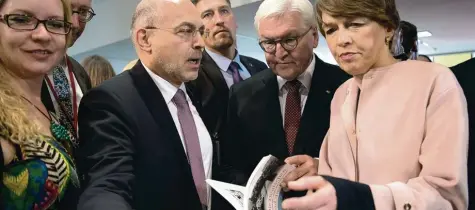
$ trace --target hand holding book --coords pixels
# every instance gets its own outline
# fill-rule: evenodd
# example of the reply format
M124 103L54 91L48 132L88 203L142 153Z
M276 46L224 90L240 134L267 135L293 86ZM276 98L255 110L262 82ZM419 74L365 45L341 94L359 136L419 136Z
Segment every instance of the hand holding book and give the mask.
M285 178L281 186L284 191L288 191L287 186L288 182L293 181L295 181L300 178L304 176L310 176L317 175L318 169L318 159L310 157L311 156L305 155L294 155L296 156L292 156L285 159L285 163L296 167L296 169L289 173Z
M288 181L294 181L304 176L311 176L317 174L318 160L306 155L299 155L287 158L284 162L271 155L267 156L262 158L249 178L246 186L240 186L208 179L207 183L212 187L234 206L235 209L240 210L277 210L282 209L283 190L281 186L287 186Z
M304 190L308 190L307 196L289 198L283 201L282 206L283 209L322 209L337 210L337 200L336 191L333 185L322 177L320 176L307 176L303 177L296 181L290 181L288 184L288 188L291 190L296 190L300 191Z

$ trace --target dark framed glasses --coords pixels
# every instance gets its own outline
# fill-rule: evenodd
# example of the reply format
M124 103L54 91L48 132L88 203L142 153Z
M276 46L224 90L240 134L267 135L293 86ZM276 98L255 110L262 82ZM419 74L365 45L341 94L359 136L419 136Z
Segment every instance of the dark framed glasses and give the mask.
M268 53L275 53L277 44L279 43L285 50L290 51L294 50L298 45L299 44L299 40L307 34L312 28L311 26L307 31L298 36L283 38L284 39L270 40L263 40L259 42L259 47L260 45L261 49Z
M54 19L40 20L35 17L29 15L19 14L6 14L4 15L0 15L0 22L4 23L9 27L16 30L32 31L36 29L39 24L43 24L48 32L55 34L65 35L69 33L71 29L71 23L63 20Z
M77 10L73 10L72 12L73 16L75 14L77 14L79 18L79 21L85 23L90 21L96 14L95 14L93 9L92 8L82 7Z

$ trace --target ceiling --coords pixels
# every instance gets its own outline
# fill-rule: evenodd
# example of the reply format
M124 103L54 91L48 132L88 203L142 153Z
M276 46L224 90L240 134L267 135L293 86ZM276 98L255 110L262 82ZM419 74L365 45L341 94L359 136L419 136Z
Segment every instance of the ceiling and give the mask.
M429 30L434 36L420 39L430 46L420 45L420 53L433 55L436 54L442 54L458 52L475 51L475 0L396 0L397 7L400 14L401 19L412 23L418 27L418 31L422 31ZM234 9L237 19L239 27L238 33L242 35L255 38L256 34L253 23L255 13L261 1L245 5ZM316 0L311 0L313 4ZM325 46L319 45L326 48L326 43Z
M475 0L395 0L402 20L408 21L416 25L419 31L429 30L434 36L420 39L427 45L419 45L419 53L433 55L460 52L475 51ZM80 60L89 55L98 54L108 58L113 64L117 68L136 58L135 52L128 37L131 17L136 5L139 0L95 0L93 6L94 10L98 15L89 23L85 32L78 42L67 53ZM255 13L261 1L257 0L231 0L238 25L238 50L243 54L255 57L264 61L263 51L258 47L256 32L253 25ZM319 45L315 51L324 60L330 63L335 63L328 49L323 37L321 37Z

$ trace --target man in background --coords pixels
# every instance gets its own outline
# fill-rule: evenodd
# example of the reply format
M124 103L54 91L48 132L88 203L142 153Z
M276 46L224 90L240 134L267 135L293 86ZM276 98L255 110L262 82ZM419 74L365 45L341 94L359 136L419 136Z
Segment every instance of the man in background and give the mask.
M287 163L295 165L297 169L287 176L285 181L292 181L304 176L317 174L318 161L313 157L318 157L322 141L329 127L330 113L330 105L334 91L350 76L336 66L323 62L312 50L318 46L318 33L313 5L307 0L264 0L260 6L255 17L255 25L259 38L259 43L265 54L266 60L270 68L232 87L230 93L228 113L227 135L223 142L223 164L229 166L224 181L245 185L249 177L261 158L270 154Z
M256 59L239 54L236 45L236 36L237 24L229 0L192 0L199 11L200 15L205 27L205 32L203 36L205 47L201 64L198 78L188 84L188 88L192 91L193 97L201 103L202 108L200 114L213 139L214 142L219 142L222 136L222 133L225 122L226 110L228 102L228 93L231 86L242 81L267 68L266 64Z
M49 72L44 82L42 92L42 100L48 110L55 113L59 118L60 124L67 128L74 137L72 140L74 145L77 146L78 131L78 106L83 96L91 87L91 82L87 73L81 65L76 60L66 54L61 63ZM79 38L85 29L86 25L95 15L94 11L91 7L91 0L71 0L72 8L72 29L70 33L72 33L72 41L68 47L72 47Z
M221 156L220 152L221 142L226 121L226 117L229 94L229 88L233 85L238 83L267 68L266 64L256 59L239 54L236 44L236 36L237 26L234 14L229 0L192 0L199 11L200 15L205 27L205 32L203 36L205 47L198 77L197 79L186 85L201 108L199 112L207 128L211 135L214 146L213 175L215 178L220 176L221 172L220 166ZM213 190L213 208L223 210L232 209L231 205Z

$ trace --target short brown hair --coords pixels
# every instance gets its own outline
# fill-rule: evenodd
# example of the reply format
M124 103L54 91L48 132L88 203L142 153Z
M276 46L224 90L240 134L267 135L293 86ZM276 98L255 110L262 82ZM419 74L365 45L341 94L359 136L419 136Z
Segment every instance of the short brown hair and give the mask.
M318 22L319 29L323 36L326 36L322 28L322 14L323 12L327 13L332 16L337 17L353 18L358 17L365 17L370 19L376 22L385 27L395 30L398 28L400 21L400 17L395 4L395 0L317 0L316 2L317 24Z
M100 84L104 81L111 78L116 75L115 74L115 73L112 66L109 61L104 58L104 57L97 55L93 55L88 57L83 60L82 64L89 76L91 80L92 87L98 86Z
M191 0L191 2L195 5L201 1L199 0ZM231 5L230 0L226 0L226 2L227 2L230 7Z

